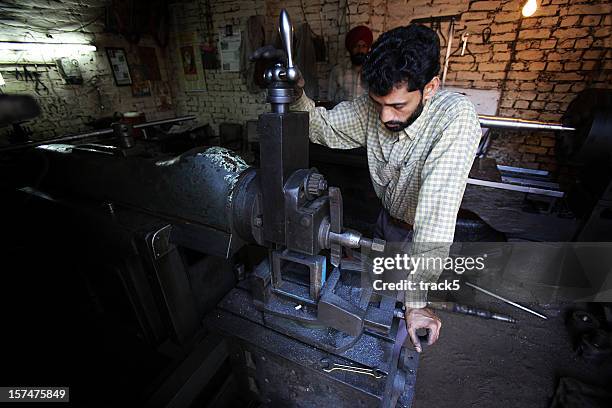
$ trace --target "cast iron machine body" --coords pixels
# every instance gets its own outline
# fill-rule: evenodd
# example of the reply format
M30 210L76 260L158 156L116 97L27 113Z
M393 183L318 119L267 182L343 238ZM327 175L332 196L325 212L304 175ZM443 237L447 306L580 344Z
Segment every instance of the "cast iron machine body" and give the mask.
M278 64L265 74L272 111L261 115L258 124L261 143L261 168L251 168L235 153L221 148L193 149L173 158L152 155L128 137L129 129L117 127L118 147L97 143L79 144L33 144L22 160L33 181L20 186L18 194L38 218L31 225L41 225L40 241L78 248L76 259L87 264L82 278L96 303L119 312L110 320L106 311L103 319L113 322L112 331L123 330L140 345L136 349L152 349L145 359L167 365L158 379L145 378L141 382L152 384L143 398L148 406L191 406L205 395L215 394L220 407L232 397L244 401L255 400L274 406L409 406L412 400L418 359L416 353L403 347L403 323L395 315L396 299L376 293L362 281L362 263L343 259L343 247L381 254L386 242L367 238L343 225L342 197L339 188L328 187L324 176L308 164L308 112L290 112L300 74L291 57L292 29L287 12L281 11L280 30L288 58L288 65ZM235 258L248 247L265 248L267 256L245 275ZM216 390L220 376L227 380Z
M272 112L260 114L258 126L261 148L261 167L258 174L261 201L256 206L262 210L254 221L263 227L258 243L268 248L268 257L255 268L249 280L231 291L207 319L208 324L235 338L233 360L248 380L249 390L254 392L262 402L275 406L409 406L412 400L417 361L416 353L402 347L401 321L393 316L397 300L373 292L372 287L362 283L362 263L342 259L343 248L361 248L362 252L384 252L385 241L365 238L360 233L343 228L342 197L339 188L328 187L324 176L308 166L309 119L307 112L291 112L288 107L295 99L294 88L301 75L291 59L292 29L287 12L283 9L280 16L279 28L287 56L287 65L278 64L265 73ZM332 271L328 274L328 259L322 252L329 249Z

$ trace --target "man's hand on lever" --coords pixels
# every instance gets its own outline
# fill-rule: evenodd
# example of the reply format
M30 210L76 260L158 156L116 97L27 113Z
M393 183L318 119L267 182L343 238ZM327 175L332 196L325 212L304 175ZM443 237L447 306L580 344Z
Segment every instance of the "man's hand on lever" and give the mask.
M417 352L421 353L422 349L420 340L417 334L418 329L428 329L427 344L430 345L434 344L438 339L442 323L440 319L436 316L432 310L427 308L414 309L410 308L406 308L404 315L408 334Z

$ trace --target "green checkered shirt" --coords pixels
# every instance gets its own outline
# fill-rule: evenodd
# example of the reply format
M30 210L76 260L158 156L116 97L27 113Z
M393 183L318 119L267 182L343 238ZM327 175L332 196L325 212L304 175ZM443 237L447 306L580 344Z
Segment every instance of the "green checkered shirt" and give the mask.
M414 123L400 132L389 131L380 120L377 110L367 93L352 101L342 102L331 110L316 106L305 94L290 107L294 110L309 111L310 138L312 142L338 149L347 149L366 146L370 176L376 193L392 217L413 225L414 232L412 254L436 252L440 256L445 257L453 240L457 215L462 199L469 171L473 162L481 135L479 119L473 104L463 95L438 89L435 95L426 102L422 113ZM426 300L423 294L406 293L407 306L424 307ZM421 270L412 275L411 280L436 281L439 274L431 277Z

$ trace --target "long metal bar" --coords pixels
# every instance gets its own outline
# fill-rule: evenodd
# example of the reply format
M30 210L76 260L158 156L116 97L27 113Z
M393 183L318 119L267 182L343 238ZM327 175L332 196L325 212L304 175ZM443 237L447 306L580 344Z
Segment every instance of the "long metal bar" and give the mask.
M542 130L549 131L575 131L575 128L565 126L559 123L552 123L519 119L484 115L479 115L480 123L482 127L489 128L520 129Z
M482 288L469 282L465 281L464 282L466 285L475 289L490 296L502 301L515 307L532 314L546 320L547 318L546 316L526 307L519 304L515 302L509 300L501 296Z
M109 135L113 133L112 128L108 128L74 135L63 136L58 138L48 139L0 147L0 152L5 152L18 150L49 144L63 142L68 142L76 140ZM184 121L193 120L197 117L193 115L189 115L180 117L147 122L132 126L136 129L144 128L166 124L175 123Z
M510 184L477 179L471 178L467 178L467 184L476 185L495 188L514 191L522 192L532 194L542 195L560 198L564 197L565 193L561 191L551 190L532 187L523 186Z

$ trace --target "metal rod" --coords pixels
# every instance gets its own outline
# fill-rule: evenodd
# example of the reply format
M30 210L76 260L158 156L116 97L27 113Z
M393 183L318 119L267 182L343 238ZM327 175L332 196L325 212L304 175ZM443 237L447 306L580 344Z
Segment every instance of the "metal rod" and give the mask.
M19 144L0 147L0 152L5 152L29 148L53 143L66 142L95 137L105 136L113 134L113 130L110 128L72 135L64 136L57 138L50 139L28 142ZM133 126L133 128L138 129L179 122L196 119L195 115L189 115L180 117L147 122L139 124Z
M180 122L184 121L195 120L197 116L193 115L189 115L185 116L168 119L165 119L147 122L139 124L135 124L133 127L134 129L138 129L167 124Z
M101 136L105 136L113 133L113 129L104 129L102 130L94 131L90 132L56 138L29 142L13 145L11 145L0 148L0 152L5 152L24 149L53 143L63 142L67 142L82 139Z
M522 192L530 194L542 195L547 196L555 197L559 198L564 197L565 193L562 191L551 190L533 187L523 186L504 183L485 180L476 179L472 178L467 178L467 184L476 185L507 190Z
M479 115L480 123L482 127L489 128L520 129L542 130L553 131L575 131L575 128L565 126L559 123L551 123L519 119L484 115Z
M546 320L547 318L546 316L535 311L503 297L466 281L463 281L466 285L495 298L513 306L527 312Z

